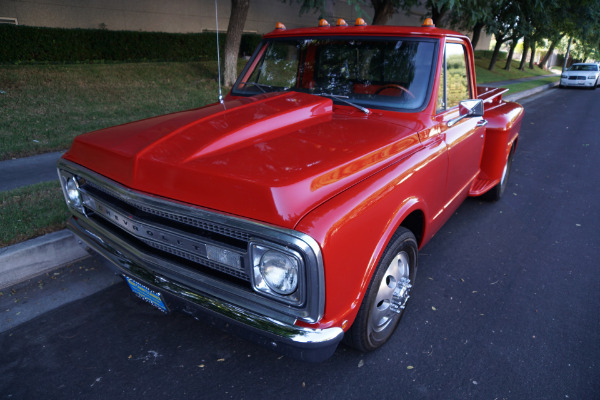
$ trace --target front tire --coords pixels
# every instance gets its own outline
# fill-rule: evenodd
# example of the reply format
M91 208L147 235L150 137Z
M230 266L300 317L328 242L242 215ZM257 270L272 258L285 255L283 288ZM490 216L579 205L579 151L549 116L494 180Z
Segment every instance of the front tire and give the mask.
M373 351L383 345L391 337L404 313L407 300L410 296L410 291L414 284L416 273L418 246L414 235L408 230L401 227L393 236L377 266L353 325L345 335L345 343L363 352Z

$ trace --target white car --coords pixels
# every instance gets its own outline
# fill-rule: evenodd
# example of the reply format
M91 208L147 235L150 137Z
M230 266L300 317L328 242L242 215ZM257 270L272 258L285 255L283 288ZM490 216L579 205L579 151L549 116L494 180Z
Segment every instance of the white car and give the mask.
M600 82L600 68L598 64L594 63L574 63L569 69L564 71L561 75L560 86L563 87L586 87L594 90Z

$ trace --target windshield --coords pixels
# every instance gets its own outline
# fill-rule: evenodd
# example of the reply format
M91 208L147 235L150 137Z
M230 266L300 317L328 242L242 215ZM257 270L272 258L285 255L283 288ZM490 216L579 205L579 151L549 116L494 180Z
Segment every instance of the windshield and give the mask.
M235 95L251 95L276 91L298 91L327 96L371 108L414 110L424 107L429 96L429 84L432 79L432 70L437 42L429 40L397 39L315 38L267 39L261 45L254 58L250 62L231 92Z
M589 64L575 64L569 69L572 71L598 71L598 67L597 65Z

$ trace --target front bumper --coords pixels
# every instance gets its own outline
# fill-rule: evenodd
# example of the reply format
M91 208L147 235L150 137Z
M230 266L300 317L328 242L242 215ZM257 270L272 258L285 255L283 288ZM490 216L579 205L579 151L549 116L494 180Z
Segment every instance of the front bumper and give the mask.
M561 86L570 87L583 87L587 88L594 87L596 84L596 80L587 79L583 80L577 80L561 78L560 83Z
M291 320L285 318L279 319L258 313L227 302L218 297L218 293L201 293L156 273L153 265L154 261L114 236L98 237L86 224L86 220L71 218L67 226L92 249L110 261L113 268L117 273L131 277L163 295L168 308L203 318L209 318L212 322L243 337L275 351L301 360L317 362L327 359L333 354L344 334L341 328L314 329L296 326Z

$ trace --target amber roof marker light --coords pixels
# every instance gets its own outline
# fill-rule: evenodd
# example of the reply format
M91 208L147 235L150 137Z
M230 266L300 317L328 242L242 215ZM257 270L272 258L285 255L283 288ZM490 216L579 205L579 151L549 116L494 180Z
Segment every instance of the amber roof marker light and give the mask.
M277 30L286 30L286 28L284 24L280 22L277 22L275 28Z
M330 27L330 26L329 22L325 19L320 19L319 22L318 27Z
M357 18L355 22L355 26L366 26L367 24L363 18Z
M434 28L435 26L432 19L430 18L426 18L422 26L423 27L427 27Z
M337 21L336 25L339 26L348 26L347 22L343 19L341 18L340 17Z

